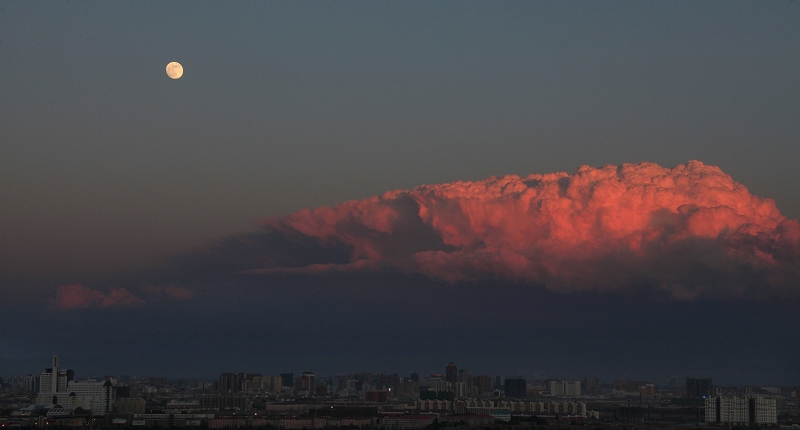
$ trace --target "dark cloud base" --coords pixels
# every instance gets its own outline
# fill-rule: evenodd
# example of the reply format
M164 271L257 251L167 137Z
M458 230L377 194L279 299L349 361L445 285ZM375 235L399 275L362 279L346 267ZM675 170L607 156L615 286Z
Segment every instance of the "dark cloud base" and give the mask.
M800 373L795 366L800 347L796 334L800 325L794 313L799 301L698 300L686 302L640 294L622 295L557 293L533 286L499 281L451 285L419 276L386 271L379 273L348 273L313 275L238 276L207 290L191 301L153 303L147 306L89 309L73 312L51 312L42 308L5 312L0 318L3 327L0 342L8 347L0 357L0 374L39 372L54 351L81 376L119 374L213 377L223 371L275 372L313 370L322 374L361 371L439 371L449 360L475 372L578 378L592 373L605 378L641 377L657 381L691 375L707 375L728 383L800 383Z

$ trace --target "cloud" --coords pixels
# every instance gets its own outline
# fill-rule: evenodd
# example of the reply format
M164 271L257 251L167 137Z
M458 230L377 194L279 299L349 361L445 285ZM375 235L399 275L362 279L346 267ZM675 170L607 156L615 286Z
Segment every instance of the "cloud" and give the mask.
M86 287L80 284L71 284L58 287L54 303L58 308L66 310L77 309L84 309L94 307L103 307L130 306L143 304L146 302L139 297L131 293L126 288L111 288L108 293Z
M296 244L305 243L320 258L300 263L289 258L275 259L276 252L262 241L256 248L246 244L256 236L240 236L236 253L251 265L248 273L303 272L318 273L333 270L392 268L454 283L496 279L535 284L557 291L621 291L648 288L663 291L674 298L771 296L797 293L800 255L800 223L782 215L772 200L759 198L718 168L694 161L670 169L651 163L598 167L581 166L572 174L558 173L495 177L480 181L421 186L409 191L393 191L363 200L307 210L261 222L271 240L295 243L294 255L302 255ZM346 261L330 261L320 249L347 251Z
M188 300L196 296L193 292L181 286L169 285L165 287L148 285L141 287L141 293L145 298L139 296L124 288L111 287L107 293L78 284L67 284L57 288L55 297L51 302L58 308L64 310L117 307L127 307L162 301Z

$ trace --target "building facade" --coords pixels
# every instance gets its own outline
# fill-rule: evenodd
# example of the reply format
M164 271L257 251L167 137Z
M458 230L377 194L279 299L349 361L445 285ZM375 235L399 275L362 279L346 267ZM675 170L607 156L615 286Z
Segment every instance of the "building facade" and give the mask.
M686 377L686 394L689 399L695 398L699 399L706 398L712 395L712 378L694 378Z
M453 384L459 382L458 373L458 369L455 363L451 362L446 366L445 372L445 380Z
M705 398L705 422L710 423L741 424L757 424L762 425L777 424L777 405L775 399L764 397L729 397L715 396Z
M549 390L551 395L556 396L581 396L581 381L549 381Z
M764 425L777 424L777 404L776 399L765 397L755 397L750 399L750 420L752 424Z
M85 381L70 381L65 390L61 392L53 393L48 393L40 392L37 398L37 404L58 404L62 406L75 407L79 407L83 409L90 410L95 414L104 415L112 411L115 400L113 387L110 381L106 380L99 381L91 380Z
M520 378L506 378L504 385L505 396L511 398L523 398L527 397L527 380Z
M54 393L67 391L66 389L68 382L75 378L72 370L68 369L61 369L59 358L58 356L54 356L52 362L52 367L44 369L40 375L39 380L39 393Z

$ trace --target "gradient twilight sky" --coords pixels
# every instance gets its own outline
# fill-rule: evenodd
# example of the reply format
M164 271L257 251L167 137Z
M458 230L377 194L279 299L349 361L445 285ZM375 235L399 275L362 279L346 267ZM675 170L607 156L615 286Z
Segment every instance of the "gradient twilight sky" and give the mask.
M706 299L684 303L658 297L528 291L518 279L453 285L391 268L382 273L287 273L260 280L234 275L255 248L290 252L305 264L343 262L340 251L270 237L260 245L234 246L240 234L259 230L258 220L427 184L480 181L492 175L571 172L580 166L651 162L670 168L694 159L720 168L756 196L773 199L783 215L797 220L800 210L800 2L622 2L166 2L0 2L0 290L5 330L0 335L0 373L40 371L56 346L71 365L100 372L212 375L223 371L277 371L308 366L318 370L440 369L451 359L477 370L530 374L683 375L693 370L735 381L800 381L794 358L800 351L800 342L762 333L800 326L786 302ZM265 344L240 353L240 362L219 352L189 363L210 341L227 348L257 337ZM447 322L430 332L440 340L461 329L439 349L432 343L416 358L417 334L439 318ZM183 364L159 364L145 352L133 354L122 345L157 345ZM527 302L541 315L533 320L497 320L481 312L530 311ZM58 291L77 301L94 305L71 311L52 306ZM80 351L89 338L107 340L108 351L94 357ZM524 333L565 329L566 337L544 337L534 348ZM184 77L171 81L163 70L171 60L183 64ZM214 264L196 257L208 247L227 257ZM656 325L638 324L649 306L658 308ZM577 345L582 358L564 359L557 353ZM730 335L736 326L759 336L742 340ZM685 356L694 350L708 358L701 367ZM46 335L58 320L69 336ZM315 340L317 361L300 339ZM253 322L264 309L272 309L262 326ZM472 352L471 344L486 344L488 352ZM105 309L104 299L128 306ZM384 320L372 327L363 327L365 319ZM253 319L231 322L235 314ZM749 314L734 321L730 313Z

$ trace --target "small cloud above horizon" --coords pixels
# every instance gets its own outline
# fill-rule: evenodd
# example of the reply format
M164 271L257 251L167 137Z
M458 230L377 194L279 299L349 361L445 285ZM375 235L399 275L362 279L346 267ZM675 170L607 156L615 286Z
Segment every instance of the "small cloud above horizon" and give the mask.
M110 288L108 293L86 287L80 284L71 284L58 287L53 303L58 308L62 310L87 309L87 308L100 307L105 308L109 307L142 305L146 302L139 297L131 293L126 288Z
M164 299L169 300L185 300L195 297L193 293L184 287L169 285L165 287L149 286L142 287L142 294L147 300L131 292L127 288L112 287L106 292L91 288L77 283L59 286L56 291L56 296L50 302L59 310L71 310L95 308L130 307L138 306Z

